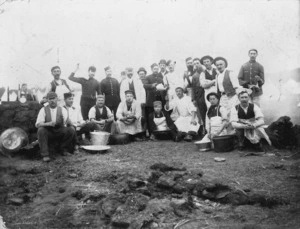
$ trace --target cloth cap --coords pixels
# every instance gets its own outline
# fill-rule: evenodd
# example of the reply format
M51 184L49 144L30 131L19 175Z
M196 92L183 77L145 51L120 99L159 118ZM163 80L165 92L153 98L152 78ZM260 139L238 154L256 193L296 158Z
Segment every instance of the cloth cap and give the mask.
M227 60L225 58L221 57L216 57L213 61L214 65L215 63L215 66L217 61L222 60L225 62L225 66L227 69L228 64Z
M250 95L252 94L252 90L251 89L239 87L239 88L236 89L236 92L238 96L242 93L246 92L249 96Z
M131 90L126 90L125 93L125 95L130 94L134 95L133 94L135 93Z
M148 72L144 69L146 68L140 67L137 72L139 75L139 72L144 71L145 73L146 75L147 73Z
M54 92L49 92L47 95L47 99L53 99L58 97L56 93Z
M151 66L151 69L155 67L155 66L159 66L158 65L157 63L153 63Z
M161 59L159 62L159 64L165 64L166 66L167 62L165 59Z
M51 72L54 72L52 71L56 69L60 69L60 67L59 66L55 66L51 68Z
M213 95L219 100L220 100L220 98L219 94L215 93L217 92L212 92L210 93L206 96L206 99L209 101L210 96Z
M110 68L112 67L108 66L103 69L106 71L112 69Z
M64 99L70 98L71 97L75 97L73 96L75 95L70 92L66 93L64 93Z
M211 56L207 55L205 56L204 56L200 59L200 63L203 65L204 60L209 59L212 63L214 60Z
M185 61L187 62L193 59L191 58L193 57L188 57L188 59L187 57Z
M101 95L97 95L96 99L97 97L97 99L102 98L100 99L105 99L105 95L103 94L99 94Z
M160 101L154 101L153 104L154 107L159 106L163 107L162 106L162 102Z
M177 86L175 89L175 90L180 89L182 89L184 92L184 88L180 86Z

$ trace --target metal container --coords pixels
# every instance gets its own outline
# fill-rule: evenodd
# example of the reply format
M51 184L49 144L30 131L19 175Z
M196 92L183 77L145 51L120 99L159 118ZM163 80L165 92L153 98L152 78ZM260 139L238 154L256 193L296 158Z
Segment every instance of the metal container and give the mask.
M84 146L81 146L81 148L82 148L88 152L89 153L93 154L100 153L104 153L111 148L110 146L100 145L88 145Z
M117 145L128 144L130 141L130 135L126 133L122 133L118 134L114 134L110 136L109 143L111 145Z
M209 151L212 149L212 145L211 142L205 142L197 141L199 142L195 142L195 144L198 148L200 152L204 152Z
M102 131L97 131L93 132L90 132L91 140L92 145L107 145L110 135L110 133Z
M214 148L215 152L228 152L233 150L234 148L234 135L226 135L222 136L217 136L213 138L213 140Z

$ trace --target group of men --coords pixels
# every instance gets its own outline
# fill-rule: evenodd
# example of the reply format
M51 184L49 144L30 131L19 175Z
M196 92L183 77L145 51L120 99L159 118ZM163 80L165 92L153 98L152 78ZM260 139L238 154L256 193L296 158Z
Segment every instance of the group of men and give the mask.
M147 75L147 71L142 67L137 70L138 76L135 76L133 68L129 67L123 72L121 82L114 78L110 66L104 69L106 78L99 82L95 79L96 68L92 65L88 70L88 79L75 76L80 64L78 64L68 79L82 85L82 92L80 102L81 109L79 112L73 105L74 95L66 80L60 78L61 70L57 65L50 70L55 79L49 85L47 97L42 102L46 104L39 113L36 124L38 128L38 137L44 161L50 161L48 146L49 140L56 138L63 140L60 146L62 154L72 153L78 144L78 138L84 134L89 139L89 132L96 130L101 130L113 133L126 133L132 135L138 142L148 136L150 140L156 140L163 134L167 134L175 141L192 141L195 135L201 135L205 141L211 141L213 137L224 134L238 134L240 149L244 148L244 140L245 136L251 143L258 145L262 137L268 139L262 128L263 123L263 115L259 107L264 81L264 70L262 65L256 62L258 50L252 49L248 52L250 60L242 65L238 77L231 71L227 69L228 63L226 59L222 57L213 58L209 55L201 58L186 58L187 69L183 75L176 71L176 62L171 60L162 60L151 65L151 74Z

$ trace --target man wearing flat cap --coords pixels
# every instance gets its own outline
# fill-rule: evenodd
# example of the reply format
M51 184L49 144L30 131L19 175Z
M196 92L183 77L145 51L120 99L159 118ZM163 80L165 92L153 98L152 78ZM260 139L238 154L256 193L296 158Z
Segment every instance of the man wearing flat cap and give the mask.
M265 80L264 73L264 67L259 63L256 60L258 53L259 52L255 49L250 49L248 53L250 60L244 64L242 66L239 73L238 77L239 83L242 87L251 89L252 91L251 98L253 103L254 103L258 106L260 106L260 99L263 93L262 88L263 85Z
M207 56L202 57L200 60L201 64L205 66L205 70L200 74L200 83L203 88L204 88L205 92L205 98L207 98L207 95L212 92L218 93L217 92L217 87L216 83L217 71L212 65L213 63L213 59L212 57L207 55ZM206 99L205 99L207 107L210 107L210 102Z
M125 101L122 101L119 105L117 112L117 131L120 133L126 133L134 137L137 141L141 141L139 134L140 136L143 131L141 121L141 104L134 99L134 92L130 90L128 90L124 92L125 96Z
M139 78L144 85L146 79L147 73L146 69L144 67L140 67L137 72L137 73L139 77Z
M129 67L127 68L126 69L126 74L127 76L123 81L120 86L120 94L121 100L122 102L126 100L125 91L129 91L127 90L133 91L134 98L137 102L141 104L145 104L146 100L146 93L141 80L135 76L133 74L133 68Z
M144 83L144 87L146 90L146 114L147 118L154 110L153 109L153 102L156 101L162 101L163 105L165 104L166 88L164 84L163 78L160 76L159 71L159 66L155 63L151 65L152 74L147 76ZM151 134L149 129L148 127L149 134ZM149 128L149 124L148 122L148 126Z
M105 102L107 107L113 112L116 121L116 114L118 106L120 102L120 85L117 79L113 78L111 69L109 66L104 69L105 70L106 78L102 80L100 85L101 91L105 96Z
M48 105L44 107L40 110L35 124L38 129L37 134L40 147L40 151L44 162L49 162L50 158L49 145L55 143L53 142L58 142L59 146L59 151L64 155L69 155L69 153L73 153L74 148L72 143L76 134L73 128L66 127L68 117L67 110L57 105L58 98L56 92L49 92L47 95Z
M163 77L164 78L166 74L170 73L167 71L167 61L165 59L161 59L159 62L160 73Z

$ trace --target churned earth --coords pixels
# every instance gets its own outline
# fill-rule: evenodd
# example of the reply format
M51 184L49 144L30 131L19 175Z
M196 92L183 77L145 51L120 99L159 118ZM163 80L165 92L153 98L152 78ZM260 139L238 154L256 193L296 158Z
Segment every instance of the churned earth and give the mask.
M300 159L298 151L280 150L269 150L265 155L252 155L249 151L247 156L237 150L229 153L199 152L194 144L185 142L175 143L168 141L157 142L137 142L126 145L113 146L106 154L90 154L83 151L76 155L65 157L55 155L56 159L47 164L42 162L36 153L24 151L10 158L0 156L0 213L8 229L79 228L204 228L210 229L221 228L258 228L277 229L286 228L299 228L300 222ZM224 157L226 162L215 162L214 157Z

